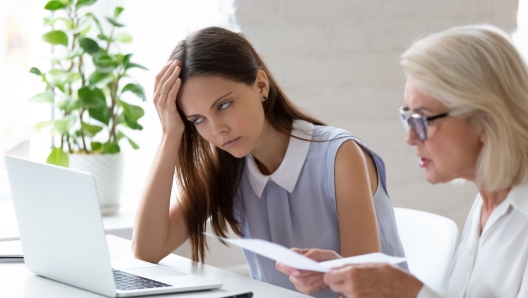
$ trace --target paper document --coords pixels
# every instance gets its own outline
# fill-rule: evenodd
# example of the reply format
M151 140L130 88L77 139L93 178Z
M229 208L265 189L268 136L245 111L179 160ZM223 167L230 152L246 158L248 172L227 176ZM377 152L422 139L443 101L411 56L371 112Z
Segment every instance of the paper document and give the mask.
M215 235L208 233L204 233L205 235L221 239L228 243L233 244L242 248L297 269L321 272L328 272L331 268L340 267L344 265L351 264L376 263L382 263L397 264L406 261L406 259L402 257L395 257L380 253L374 253L322 262L317 262L280 245L259 239L233 239L218 237Z
M20 241L0 241L0 263L21 262L25 261L24 260L22 251L22 247Z
M0 258L22 258L23 256L22 247L20 241L0 241Z

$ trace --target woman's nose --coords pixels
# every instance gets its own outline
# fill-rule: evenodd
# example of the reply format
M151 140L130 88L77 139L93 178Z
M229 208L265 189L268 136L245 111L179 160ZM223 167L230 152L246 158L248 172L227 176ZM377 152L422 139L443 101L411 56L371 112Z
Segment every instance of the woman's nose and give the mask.
M419 140L417 135L409 126L409 129L407 129L406 139L406 143L409 145L416 145Z
M219 121L211 121L211 125L212 133L214 136L219 136L227 132L227 127L223 122Z

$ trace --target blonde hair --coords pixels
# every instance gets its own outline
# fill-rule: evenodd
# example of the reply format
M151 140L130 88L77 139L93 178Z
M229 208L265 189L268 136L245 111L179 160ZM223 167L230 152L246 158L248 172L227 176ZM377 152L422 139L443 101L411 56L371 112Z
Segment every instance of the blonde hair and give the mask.
M528 71L525 63L506 33L495 27L488 25L473 25L454 28L428 36L415 42L400 58L406 73L420 91L436 98L451 110L451 114L468 120L485 131L486 139L477 161L476 178L477 185L489 191L502 190L528 181Z

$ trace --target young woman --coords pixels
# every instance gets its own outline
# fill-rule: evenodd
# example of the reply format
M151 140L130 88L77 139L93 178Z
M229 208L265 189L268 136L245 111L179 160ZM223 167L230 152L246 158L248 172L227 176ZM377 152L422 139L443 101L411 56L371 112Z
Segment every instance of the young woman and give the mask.
M193 260L203 261L206 245L204 233L208 218L215 234L225 236L228 226L241 237L260 238L288 247L311 247L335 251L344 257L380 251L395 256L403 256L403 251L396 228L392 206L385 185L385 171L382 159L345 130L325 126L322 122L307 115L289 101L249 42L242 35L214 27L199 31L179 43L171 55L169 62L156 77L154 100L162 125L163 136L149 175L139 208L133 236L133 251L137 258L156 263L190 238ZM296 289L286 275L277 271L272 260L244 251L253 278L291 289ZM310 274L311 292L316 292L326 287L320 274ZM170 196L175 172L178 181L179 199L171 207ZM338 297L327 289L317 293L317 297Z

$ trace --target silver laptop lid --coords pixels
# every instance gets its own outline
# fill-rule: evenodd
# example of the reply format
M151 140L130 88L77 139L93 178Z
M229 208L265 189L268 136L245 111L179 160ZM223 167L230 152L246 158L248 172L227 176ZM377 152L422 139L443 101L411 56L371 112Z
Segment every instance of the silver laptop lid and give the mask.
M107 296L116 296L116 291L97 196L94 178L90 174L46 164L42 164L6 155L5 160L26 265L29 271L45 277Z

